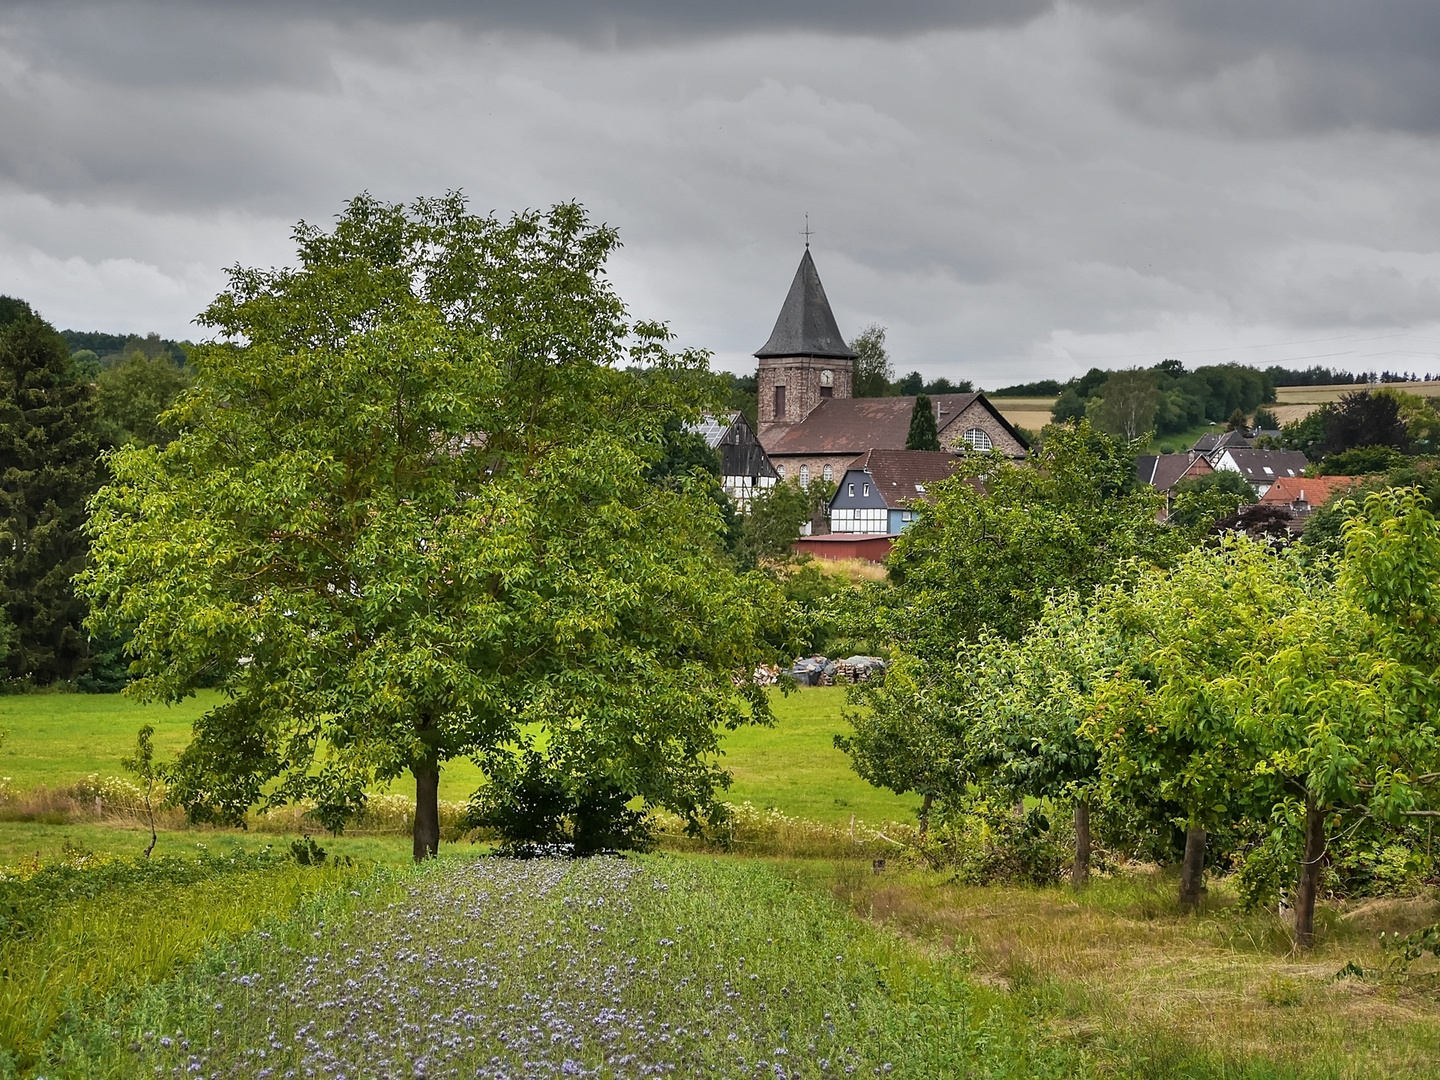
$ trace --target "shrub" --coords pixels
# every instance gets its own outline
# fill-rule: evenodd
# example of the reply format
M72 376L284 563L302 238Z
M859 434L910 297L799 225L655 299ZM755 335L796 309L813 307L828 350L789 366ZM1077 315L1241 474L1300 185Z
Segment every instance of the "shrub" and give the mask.
M466 822L473 828L493 828L503 838L502 853L524 857L564 850L578 857L619 850L650 850L654 845L653 829L647 812L629 807L634 795L606 779L594 783L560 775L537 752L526 752L523 768L511 777L498 777L474 796Z

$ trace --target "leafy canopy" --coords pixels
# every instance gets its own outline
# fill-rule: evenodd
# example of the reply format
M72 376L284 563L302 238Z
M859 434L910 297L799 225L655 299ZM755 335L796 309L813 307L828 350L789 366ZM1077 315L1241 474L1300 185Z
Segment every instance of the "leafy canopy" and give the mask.
M704 355L668 351L664 326L630 320L603 272L618 237L571 204L503 219L475 216L456 193L403 206L358 196L329 231L300 223L295 268L230 270L230 285L200 318L217 336L192 354L198 380L166 418L180 434L166 446L124 447L110 460L114 479L93 501L94 559L83 580L98 629L131 630L135 697L171 701L216 684L224 701L201 718L172 772L172 792L196 818L234 822L250 807L314 798L324 823L336 827L363 805L366 791L410 769L420 784L448 759L467 754L503 777L520 747L535 747L560 784L637 795L697 820L727 777L714 763L718 728L769 717L766 699L747 674L774 657L763 636L782 637L783 601L763 575L737 573L723 548L725 522L702 476L647 475L665 453L666 433L711 407ZM644 379L620 369L623 362L649 370Z

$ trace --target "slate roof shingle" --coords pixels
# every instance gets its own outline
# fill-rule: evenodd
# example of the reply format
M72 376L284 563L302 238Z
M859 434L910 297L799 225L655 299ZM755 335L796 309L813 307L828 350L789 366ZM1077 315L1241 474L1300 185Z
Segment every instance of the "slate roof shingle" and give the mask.
M813 260L807 246L769 339L754 355L759 359L796 356L842 359L853 359L856 355L844 341L832 312Z

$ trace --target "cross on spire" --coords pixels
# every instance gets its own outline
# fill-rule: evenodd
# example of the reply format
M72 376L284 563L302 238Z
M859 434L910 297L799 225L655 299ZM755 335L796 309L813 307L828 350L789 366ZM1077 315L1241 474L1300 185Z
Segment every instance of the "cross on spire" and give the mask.
M805 239L805 246L808 251L812 231L809 226L808 221L808 211L805 215L805 227L801 232Z

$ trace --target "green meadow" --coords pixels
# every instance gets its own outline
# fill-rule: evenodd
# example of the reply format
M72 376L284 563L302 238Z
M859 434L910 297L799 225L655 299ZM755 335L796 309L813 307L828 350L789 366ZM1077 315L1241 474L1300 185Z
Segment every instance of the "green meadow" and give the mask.
M833 747L833 736L850 731L842 715L846 693L839 687L821 687L771 694L777 723L772 727L747 727L725 735L723 763L736 779L726 798L821 822L844 824L852 815L869 822L913 820L917 801L874 789L854 774L845 755ZM9 732L0 746L0 777L8 777L13 789L63 788L90 774L124 776L119 761L133 750L137 730L146 722L154 725L157 757L167 760L186 745L192 722L219 700L215 692L205 692L175 706L140 705L120 695L42 694L0 697L0 730ZM464 802L482 781L478 770L467 760L449 762L442 771L440 798ZM391 790L410 795L407 783L397 779Z

